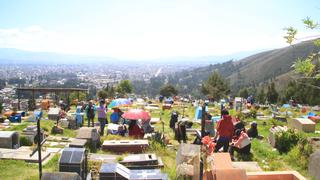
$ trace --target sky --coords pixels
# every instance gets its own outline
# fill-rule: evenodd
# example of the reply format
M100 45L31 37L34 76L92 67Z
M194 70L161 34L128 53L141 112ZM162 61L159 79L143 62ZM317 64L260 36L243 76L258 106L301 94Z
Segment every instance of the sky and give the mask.
M177 57L190 57L220 55L226 55L240 52L283 47L287 45L283 37L285 33L284 28L290 26L296 27L299 31L299 37L305 37L315 34L304 28L301 19L308 17L320 21L320 2L315 0L292 0L288 1L282 0L223 0L96 0L0 0L0 48L13 48L32 51L65 53L66 54L102 56L131 60Z

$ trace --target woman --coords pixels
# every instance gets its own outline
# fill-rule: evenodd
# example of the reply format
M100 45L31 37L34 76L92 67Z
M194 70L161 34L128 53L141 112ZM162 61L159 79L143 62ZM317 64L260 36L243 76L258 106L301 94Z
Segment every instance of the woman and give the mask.
M129 126L128 131L129 129L129 136L131 136L135 138L143 138L144 134L143 130L137 125L137 121L135 120L131 120Z
M101 100L98 108L97 109L98 120L100 123L100 135L103 136L104 134L104 129L106 124L108 123L107 120L106 115L107 117L106 111L107 113L107 107L106 109L105 102L102 100Z
M229 152L231 156L231 159L234 160L234 151L238 152L240 154L249 154L250 152L251 147L251 143L249 138L246 132L242 131L243 130L237 129L235 135L236 135L236 139L232 141L231 145L229 149Z

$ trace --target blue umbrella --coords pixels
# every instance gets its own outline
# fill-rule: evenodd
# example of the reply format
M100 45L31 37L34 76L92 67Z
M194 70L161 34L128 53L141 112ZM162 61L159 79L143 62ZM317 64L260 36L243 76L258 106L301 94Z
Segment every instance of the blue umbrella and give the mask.
M196 121L197 119L201 119L202 117L202 107L198 106L196 109L195 116ZM206 105L206 112L208 112L208 108Z
M108 106L108 108L117 108L123 106L128 106L132 104L132 103L129 99L123 98L118 98L120 99L116 99L112 100L112 101Z

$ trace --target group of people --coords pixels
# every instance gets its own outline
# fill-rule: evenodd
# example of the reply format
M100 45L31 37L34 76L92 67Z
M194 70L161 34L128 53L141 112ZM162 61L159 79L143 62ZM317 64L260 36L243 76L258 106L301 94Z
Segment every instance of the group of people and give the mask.
M229 152L231 156L231 159L234 159L234 153L235 151L239 153L240 154L250 154L251 144L250 138L257 138L258 136L257 123L252 121L250 129L246 131L244 124L240 121L236 123L233 122L231 117L226 109L222 109L222 119L218 121L217 122L216 133L214 137L213 138L213 142L216 142L214 152L219 152L221 148L223 148L223 152Z
M144 128L140 126L137 120L127 120L122 118L121 115L124 113L118 108L113 108L113 112L110 116L110 123L116 124L120 125L119 126L115 133L116 134L120 135L125 136L128 131L128 135L134 137L138 138L142 138L144 135ZM100 100L98 106L94 106L96 105L91 101L86 105L83 108L87 118L89 128L90 126L94 127L94 120L97 113L97 118L99 122L100 126L100 135L104 136L104 132L105 126L109 123L108 121L107 114L108 110L106 102L104 100Z

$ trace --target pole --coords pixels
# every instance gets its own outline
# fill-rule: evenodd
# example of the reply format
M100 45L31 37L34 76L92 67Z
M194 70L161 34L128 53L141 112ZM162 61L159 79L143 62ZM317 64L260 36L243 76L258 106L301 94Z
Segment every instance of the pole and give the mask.
M42 165L41 150L41 140L40 133L41 135L40 130L40 117L37 117L37 130L38 148L37 146L38 151L38 155L39 171L39 179L41 179L42 175Z
M205 102L202 106L202 112L201 127L201 140L202 140L203 137L204 137L205 131L205 127L206 111L206 106ZM204 179L203 178L203 161L204 160L200 161L200 180ZM202 146L202 141L201 142L200 140L201 144L200 142L201 148L200 146L201 150L200 153L202 153Z

